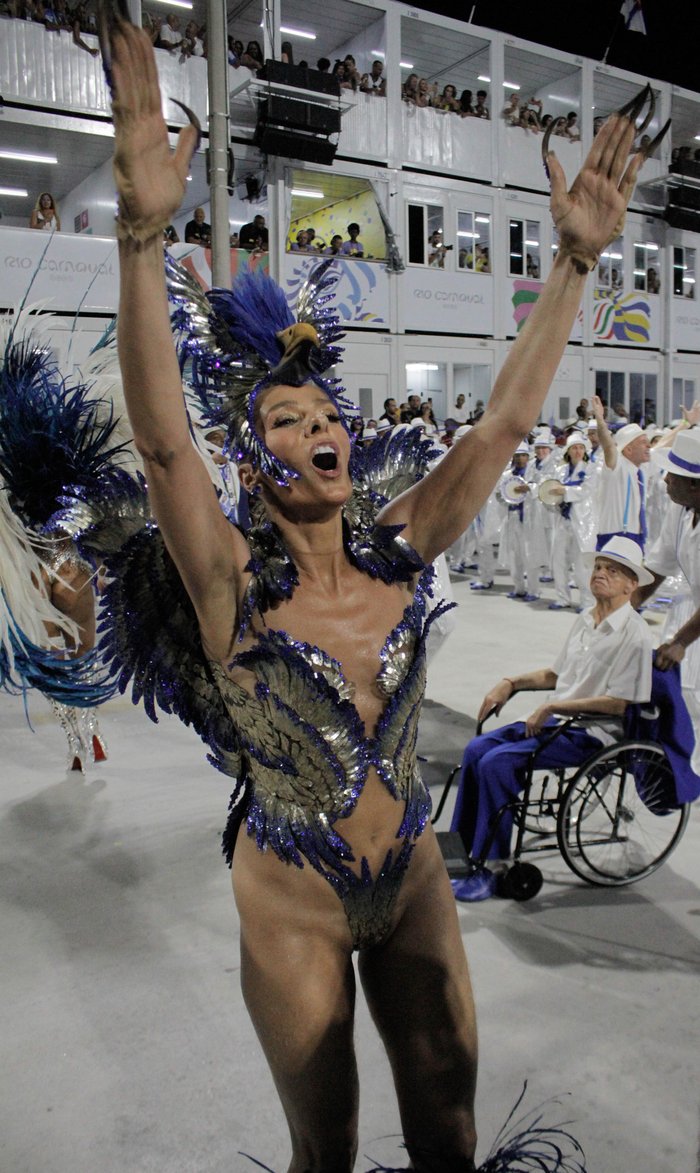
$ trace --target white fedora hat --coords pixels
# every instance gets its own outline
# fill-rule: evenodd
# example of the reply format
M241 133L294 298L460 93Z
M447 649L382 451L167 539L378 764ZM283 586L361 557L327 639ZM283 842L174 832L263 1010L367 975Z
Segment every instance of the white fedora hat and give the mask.
M552 448L554 447L556 442L551 432L545 432L535 435L532 447L545 446Z
M700 479L700 429L683 430L676 435L672 447L661 451L657 449L654 459L660 465L664 472L669 472L683 477Z
M620 452L630 443L639 437L646 435L643 429L637 424L627 424L615 432L613 436L614 442Z
M641 547L634 541L621 535L614 535L600 551L586 552L582 555L585 566L592 567L596 559L600 557L620 564L631 570L637 578L639 585L651 585L654 581L654 577L643 565L643 557Z
M465 424L458 427L453 434L453 441L461 438L465 435L471 430L473 425Z
M521 441L518 445L513 454L514 455L530 455L530 449L527 441Z

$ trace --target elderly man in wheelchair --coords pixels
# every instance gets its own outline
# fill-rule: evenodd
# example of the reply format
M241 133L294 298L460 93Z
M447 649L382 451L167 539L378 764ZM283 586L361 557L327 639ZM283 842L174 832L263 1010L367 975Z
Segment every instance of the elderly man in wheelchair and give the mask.
M646 624L629 602L636 589L654 581L644 566L638 544L617 534L598 553L586 555L592 566L590 585L596 604L577 618L553 667L502 679L484 698L478 717L480 724L490 713L498 713L517 691L548 690L551 696L526 719L477 736L466 746L461 769L461 780L450 830L460 835L470 862L470 874L451 880L457 901L484 900L496 893L498 872L504 873L510 856L514 814L517 821L517 798L533 765L539 770L580 765L621 739L621 720L629 704L650 702L652 678L652 644ZM569 824L577 823L576 798L573 794L568 817ZM575 725L569 721L573 714L584 718Z

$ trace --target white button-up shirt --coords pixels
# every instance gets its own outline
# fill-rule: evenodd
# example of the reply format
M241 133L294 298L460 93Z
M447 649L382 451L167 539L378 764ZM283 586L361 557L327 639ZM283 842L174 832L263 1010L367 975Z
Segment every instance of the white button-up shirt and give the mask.
M675 503L669 503L661 532L652 546L645 560L647 567L658 575L665 577L676 575L682 571L690 587L691 596L686 605L681 603L672 607L662 638L664 642L670 639L700 606L700 522L694 525L694 511ZM681 664L681 676L684 688L700 689L700 639L689 646Z
M552 696L553 701L607 696L630 702L644 703L650 700L652 673L652 640L644 620L627 601L595 626L593 609L583 612L574 623L564 646L553 666L558 680ZM591 735L599 738L606 746L619 737L620 723L613 718L587 728Z
M640 513L641 501L637 466L622 454L618 453L615 469L610 469L603 462L598 483L597 511L598 515L598 534L622 533L641 534ZM641 469L645 494L646 488L645 472Z

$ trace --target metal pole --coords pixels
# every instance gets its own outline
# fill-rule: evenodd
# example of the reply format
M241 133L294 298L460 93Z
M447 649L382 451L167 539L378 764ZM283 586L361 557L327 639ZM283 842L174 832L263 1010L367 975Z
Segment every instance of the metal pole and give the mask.
M214 286L227 288L231 285L228 173L230 137L226 6L224 0L207 0L208 88L209 110L209 157L212 241L212 277Z

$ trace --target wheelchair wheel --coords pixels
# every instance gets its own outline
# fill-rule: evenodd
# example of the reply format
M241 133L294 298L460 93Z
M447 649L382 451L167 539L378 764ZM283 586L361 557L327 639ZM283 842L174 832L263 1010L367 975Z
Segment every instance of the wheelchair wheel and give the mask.
M497 892L500 896L522 902L530 900L540 891L543 881L542 871L534 865L518 861L512 865L508 871L497 879Z
M665 752L653 742L626 742L603 749L579 770L564 791L557 826L557 838L563 858L573 872L589 883L602 886L620 886L632 883L653 873L670 855L682 836L689 818L689 804L676 806L673 776Z

